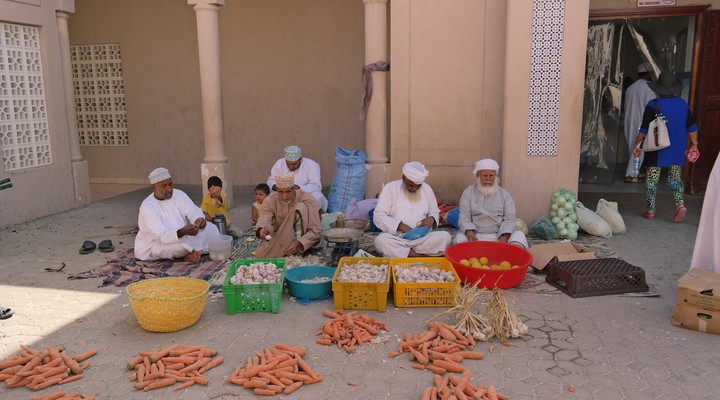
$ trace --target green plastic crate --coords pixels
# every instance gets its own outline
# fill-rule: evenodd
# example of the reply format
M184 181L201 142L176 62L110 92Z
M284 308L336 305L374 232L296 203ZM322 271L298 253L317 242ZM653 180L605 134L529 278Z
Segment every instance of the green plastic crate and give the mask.
M267 312L278 313L280 310L286 268L284 258L274 258L270 259L245 259L233 261L230 266L223 285L223 292L226 302L226 310L228 314L235 314L239 312ZM273 263L281 270L280 279L278 283L270 284L230 284L230 278L235 275L238 268L242 266L246 266L256 262Z

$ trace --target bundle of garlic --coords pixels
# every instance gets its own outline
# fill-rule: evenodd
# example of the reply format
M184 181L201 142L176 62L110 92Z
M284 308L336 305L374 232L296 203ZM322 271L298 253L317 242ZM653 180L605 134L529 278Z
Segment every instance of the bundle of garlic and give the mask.
M271 262L266 263L262 262L255 262L248 265L243 265L238 267L235 274L231 277L230 282L232 284L256 284L279 283L281 272L275 264Z
M528 332L528 328L509 308L505 300L503 290L497 289L493 289L487 304L487 312L492 328L499 339L503 341L509 338L515 338L523 336Z
M403 283L437 282L452 282L456 280L452 272L436 268L432 269L427 266L412 266L396 265L392 268L397 282Z
M493 329L487 318L478 312L473 312L476 303L484 297L487 293L487 289L481 289L474 285L461 285L455 291L455 306L439 314L432 318L445 314L452 314L459 320L454 326L462 335L471 335L473 339L480 341L488 341L494 334Z
M375 265L362 261L360 261L354 264L347 264L342 266L337 278L337 282L367 282L378 283L387 282L389 267L387 264L379 265Z

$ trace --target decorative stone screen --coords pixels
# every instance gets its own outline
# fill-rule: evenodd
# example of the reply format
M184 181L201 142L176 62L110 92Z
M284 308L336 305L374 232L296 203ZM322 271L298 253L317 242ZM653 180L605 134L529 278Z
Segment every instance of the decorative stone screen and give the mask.
M77 45L71 46L71 60L79 139L81 146L128 146L127 122L125 109L124 88L120 44L95 44L93 45Z
M532 24L531 33L531 58L527 156L557 156L559 103L564 21L565 0L533 0Z
M39 29L35 27L0 22L0 145L4 170L11 171L53 164L47 117L47 110L44 87L39 36Z

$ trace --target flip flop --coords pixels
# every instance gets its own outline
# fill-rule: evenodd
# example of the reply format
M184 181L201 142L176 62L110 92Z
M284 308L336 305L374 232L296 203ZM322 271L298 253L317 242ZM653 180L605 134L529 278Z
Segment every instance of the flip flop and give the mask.
M87 254L92 253L96 248L96 244L93 242L87 240L83 242L82 246L79 251L80 254Z
M104 240L99 243L98 247L101 252L111 252L115 250L115 248L111 240Z
M683 205L679 205L681 206L677 206L676 210L673 216L673 221L674 223L678 223L683 221L687 212L687 208Z
M9 308L0 308L0 320L2 320L10 318L15 313Z

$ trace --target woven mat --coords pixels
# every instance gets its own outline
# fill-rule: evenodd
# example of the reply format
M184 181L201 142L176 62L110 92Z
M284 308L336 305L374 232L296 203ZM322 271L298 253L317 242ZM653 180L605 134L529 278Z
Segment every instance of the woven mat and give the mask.
M135 259L133 248L127 248L107 257L107 264L84 272L69 275L67 279L82 279L102 277L101 287L112 285L120 287L145 279L165 277L188 277L205 280L210 283L210 292L221 290L223 274L228 261L213 261L207 256L203 256L200 262L195 264L179 259L166 259L150 261L143 261ZM220 285L216 284L219 278Z

